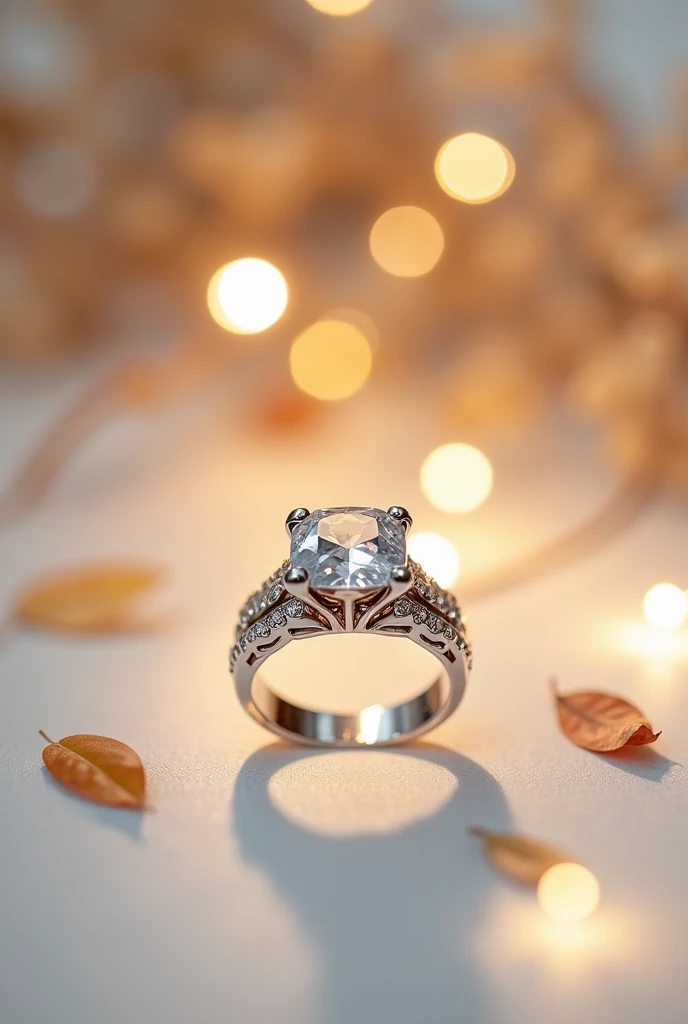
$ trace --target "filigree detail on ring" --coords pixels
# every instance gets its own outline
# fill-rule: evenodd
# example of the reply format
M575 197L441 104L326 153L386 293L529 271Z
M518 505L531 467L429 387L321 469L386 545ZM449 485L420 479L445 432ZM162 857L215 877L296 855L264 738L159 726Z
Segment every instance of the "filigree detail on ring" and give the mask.
M289 619L302 619L306 613L306 607L302 601L297 598L291 597L263 616L255 621L238 636L237 641L230 654L230 671L234 669L237 660L258 638L265 639L270 637L273 630L282 628L287 625Z
M394 617L403 618L411 617L416 625L423 625L429 632L437 635L442 634L443 638L450 643L455 643L459 650L465 653L471 668L472 663L472 652L464 634L450 623L445 620L444 616L436 615L426 607L404 596L399 598L394 602L393 609Z

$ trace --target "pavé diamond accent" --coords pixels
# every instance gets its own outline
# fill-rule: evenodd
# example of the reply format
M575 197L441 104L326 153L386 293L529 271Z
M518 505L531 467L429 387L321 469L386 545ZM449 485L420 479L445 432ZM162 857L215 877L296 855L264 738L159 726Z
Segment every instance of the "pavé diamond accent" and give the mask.
M237 642L230 655L230 667L233 671L238 657L246 651L247 647L258 639L265 639L270 637L273 629L278 629L286 625L288 618L295 619L303 618L305 613L305 604L297 598L292 598L268 612L262 617L253 622L250 626L241 633L241 625Z
M304 611L304 606L302 602L295 598L290 599L284 607L284 609L287 615L292 618L299 618L303 617Z
M419 625L423 625L429 634L441 635L448 644L456 647L465 657L470 670L473 661L471 648L465 636L460 610L453 594L440 588L425 572L421 566L409 559L408 564L414 576L414 587L408 596L401 596L388 606L387 615L391 613L398 618L410 617ZM306 605L300 599L287 595L281 580L290 563L286 562L263 585L261 589L250 596L240 614L235 645L230 654L230 667L233 672L238 661L252 645L269 643L273 631L285 627L289 619L301 619L308 614ZM370 540L364 540L362 534L370 536L374 528L368 523L360 523L361 535L357 538L349 533L349 539L367 544ZM360 512L377 523L374 509L354 509L355 514ZM326 524L322 531L340 528L336 524ZM336 602L335 598L322 594L321 601ZM322 519L326 518L328 509L320 512ZM356 605L365 607L366 598ZM262 614L257 610L263 605Z
M273 628L278 628L286 624L287 618L282 608L278 608L268 616L268 623Z
M291 563L293 567L301 567L308 570L311 588L319 590L342 589L369 589L387 585L390 580L391 569L406 562L405 532L402 525L382 510L365 507L346 507L319 510L310 515L293 530L291 544Z
M472 664L472 654L470 646L464 636L441 616L435 614L423 605L405 596L397 599L392 607L395 617L403 618L410 616L417 625L423 625L430 633L440 634L450 643L455 644L460 651L464 651L470 668Z

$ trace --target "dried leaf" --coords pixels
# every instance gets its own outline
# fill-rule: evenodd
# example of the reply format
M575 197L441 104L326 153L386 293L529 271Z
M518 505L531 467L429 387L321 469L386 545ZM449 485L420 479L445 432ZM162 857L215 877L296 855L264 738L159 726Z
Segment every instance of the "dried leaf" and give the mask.
M572 860L559 850L536 840L515 834L493 832L477 827L472 827L468 831L482 840L484 853L496 868L507 877L522 883L535 886L546 871L555 864Z
M103 805L141 810L146 809L145 798L146 780L144 767L138 755L131 747L115 739L89 734L79 734L66 737L58 742L53 741L41 730L49 745L43 749L43 760L46 767L56 781L80 797Z
M21 595L15 606L14 613L15 619L23 624L64 632L85 633L123 631L134 627L139 623L132 602L155 584L159 577L159 570L149 567L133 565L113 565L86 569L54 576L31 587Z
M551 685L557 708L560 726L564 734L575 744L585 749L598 752L613 752L625 746L638 746L655 742L661 733L655 733L648 719L632 704L611 694L589 691L560 695L557 690L556 680L552 680Z

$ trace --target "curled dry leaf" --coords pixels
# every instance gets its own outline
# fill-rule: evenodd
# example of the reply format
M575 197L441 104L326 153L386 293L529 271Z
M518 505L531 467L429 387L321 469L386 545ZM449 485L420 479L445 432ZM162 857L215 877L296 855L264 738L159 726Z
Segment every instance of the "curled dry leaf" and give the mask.
M74 633L117 632L134 628L141 623L135 608L135 599L140 597L159 580L160 570L151 567L123 564L82 569L49 577L28 588L18 599L14 608L14 619L19 623L45 629Z
M88 734L79 734L66 737L58 742L52 741L43 731L39 732L49 744L43 751L43 761L50 774L62 785L80 797L102 805L141 810L145 809L146 778L143 764L137 753L128 745L111 738Z
M551 685L556 704L561 730L571 741L582 748L597 752L613 752L625 746L638 746L655 742L661 733L655 733L648 719L632 704L611 694L589 691L585 691L562 695L558 693L556 680L552 679Z
M518 882L535 886L546 871L555 864L572 860L560 850L536 840L515 834L493 832L477 827L472 827L468 831L482 840L484 853L496 868L507 877Z

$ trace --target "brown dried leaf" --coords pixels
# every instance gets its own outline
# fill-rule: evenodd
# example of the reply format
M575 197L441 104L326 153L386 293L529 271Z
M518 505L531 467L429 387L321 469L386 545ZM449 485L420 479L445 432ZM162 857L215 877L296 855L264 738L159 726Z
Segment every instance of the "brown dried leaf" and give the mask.
M496 868L507 877L521 883L535 886L546 871L555 864L572 860L559 850L536 840L515 834L493 832L477 827L472 827L468 831L482 840L484 853Z
M159 570L149 567L133 565L113 565L85 569L53 576L27 589L15 603L14 618L20 623L40 628L72 633L118 632L133 628L139 623L132 602L156 583L160 575Z
M555 698L560 726L564 734L575 744L585 749L598 752L613 752L625 746L637 746L655 742L662 732L654 732L648 719L632 704L611 694L588 691L559 695L556 680L551 680L552 691Z
M43 760L46 767L56 781L77 795L90 801L108 806L142 810L146 809L145 799L146 785L145 770L140 758L131 747L115 739L89 734L79 734L66 737L58 742L51 741L41 730L41 734L50 744L43 749Z

